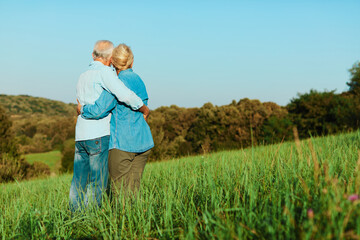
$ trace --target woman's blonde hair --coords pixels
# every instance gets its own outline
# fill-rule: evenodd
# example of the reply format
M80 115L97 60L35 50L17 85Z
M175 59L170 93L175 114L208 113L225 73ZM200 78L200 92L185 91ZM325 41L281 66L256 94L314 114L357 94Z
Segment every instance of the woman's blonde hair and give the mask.
M112 55L112 59L111 61L114 67L119 70L122 71L132 67L131 66L134 60L134 57L130 47L124 44L120 44L113 50Z

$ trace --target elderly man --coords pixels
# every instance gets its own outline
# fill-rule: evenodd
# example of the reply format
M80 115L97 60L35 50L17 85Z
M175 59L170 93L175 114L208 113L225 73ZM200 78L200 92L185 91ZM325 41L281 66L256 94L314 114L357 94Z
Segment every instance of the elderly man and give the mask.
M90 120L82 118L80 114L77 120L75 138L75 142L74 173L70 190L70 209L73 211L81 210L83 206L87 206L89 202L93 202L100 206L103 192L106 188L108 180L108 153L110 129L110 116L97 120ZM92 55L94 60L85 72L80 75L77 86L77 97L78 101L81 105L94 104L101 94L104 89L113 94L121 102L125 103L133 109L142 112L146 120L149 113L149 109L137 95L126 87L123 82L119 80L115 72L109 67L111 62L111 55L114 47L112 42L106 40L96 41Z

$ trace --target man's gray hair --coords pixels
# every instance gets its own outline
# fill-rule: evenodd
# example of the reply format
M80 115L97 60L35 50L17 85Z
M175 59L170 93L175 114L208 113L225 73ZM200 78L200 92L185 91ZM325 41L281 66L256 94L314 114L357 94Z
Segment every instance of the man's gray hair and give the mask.
M107 40L100 40L95 43L95 44L93 52L93 56L94 60L100 58L105 60L109 60L110 56L111 57L114 46L112 42Z

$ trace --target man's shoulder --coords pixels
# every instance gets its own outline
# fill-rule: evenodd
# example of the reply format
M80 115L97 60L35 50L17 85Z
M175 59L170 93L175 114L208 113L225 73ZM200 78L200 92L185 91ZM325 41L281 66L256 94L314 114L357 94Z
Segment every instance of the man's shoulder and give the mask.
M97 69L100 73L101 74L106 76L110 75L111 77L116 76L117 78L117 75L113 68L110 67L105 65L101 65L103 66L99 66Z
M102 75L106 75L111 74L111 75L115 74L113 70L109 67L102 64L90 64L86 70L80 74L79 79L87 79L87 78L96 76L99 77Z
M88 67L85 72L92 71L114 71L110 67L105 65L98 61L95 61L91 62L88 66Z
M78 80L81 81L88 81L92 80L98 76L100 72L99 70L95 69L87 69L87 70L81 73Z

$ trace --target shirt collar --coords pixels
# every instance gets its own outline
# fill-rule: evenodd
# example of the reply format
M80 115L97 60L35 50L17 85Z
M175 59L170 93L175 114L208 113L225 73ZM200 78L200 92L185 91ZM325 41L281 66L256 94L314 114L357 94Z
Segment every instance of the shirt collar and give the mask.
M89 66L96 65L101 65L105 66L102 62L98 61L94 61L90 63Z
M130 68L119 72L119 75L131 72L133 72L132 68Z

